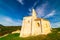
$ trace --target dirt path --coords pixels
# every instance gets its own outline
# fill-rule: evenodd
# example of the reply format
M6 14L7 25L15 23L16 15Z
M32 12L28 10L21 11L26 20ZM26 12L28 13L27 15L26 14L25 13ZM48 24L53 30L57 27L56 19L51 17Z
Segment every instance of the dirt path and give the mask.
M17 31L13 31L12 34L16 33L20 33L20 30L15 30ZM0 37L1 38L7 36L9 34L6 34Z
M0 37L1 38L7 36L9 34L6 34Z

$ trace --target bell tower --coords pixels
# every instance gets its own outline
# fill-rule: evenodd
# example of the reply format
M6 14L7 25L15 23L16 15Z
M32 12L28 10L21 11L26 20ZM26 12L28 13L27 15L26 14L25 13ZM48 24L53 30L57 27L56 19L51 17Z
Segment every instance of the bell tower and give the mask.
M33 18L37 18L36 12L33 8L32 10L32 16Z

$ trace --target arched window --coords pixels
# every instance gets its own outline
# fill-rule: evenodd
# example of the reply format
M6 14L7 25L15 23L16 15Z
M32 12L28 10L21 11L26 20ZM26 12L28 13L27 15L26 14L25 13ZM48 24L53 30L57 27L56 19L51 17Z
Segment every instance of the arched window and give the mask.
M38 24L37 22L38 28L40 26L39 22Z
M30 22L29 20L28 23Z

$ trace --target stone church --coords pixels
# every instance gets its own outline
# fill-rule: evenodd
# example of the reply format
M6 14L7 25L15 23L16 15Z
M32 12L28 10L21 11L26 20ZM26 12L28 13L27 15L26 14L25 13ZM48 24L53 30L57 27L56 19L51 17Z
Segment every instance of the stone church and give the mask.
M49 21L42 18L37 18L37 16L35 10L33 8L32 12L32 16L28 16L23 18L22 26L20 34L20 37L26 37L39 35L44 34L45 35L51 32L50 22Z

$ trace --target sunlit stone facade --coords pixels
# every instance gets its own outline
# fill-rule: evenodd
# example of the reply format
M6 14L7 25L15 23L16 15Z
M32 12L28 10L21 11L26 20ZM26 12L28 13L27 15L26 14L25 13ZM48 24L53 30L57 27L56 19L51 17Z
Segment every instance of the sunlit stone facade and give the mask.
M45 34L45 35L51 32L50 22L47 20L41 18L37 18L36 13L33 8L32 12L32 16L28 16L23 18L22 26L20 34L20 37L25 37L34 36L38 35Z

